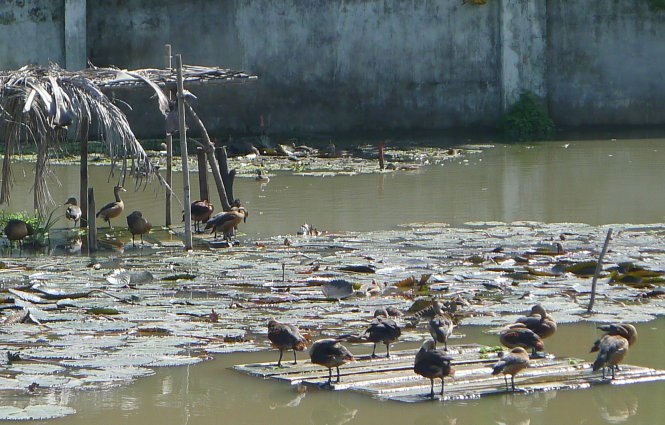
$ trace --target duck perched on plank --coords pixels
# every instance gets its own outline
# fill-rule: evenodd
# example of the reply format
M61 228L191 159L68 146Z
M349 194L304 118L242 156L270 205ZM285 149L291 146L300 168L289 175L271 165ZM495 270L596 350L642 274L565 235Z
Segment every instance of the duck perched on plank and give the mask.
M115 201L109 203L105 205L97 212L96 217L101 217L105 221L109 223L109 227L112 228L111 222L111 218L118 217L122 212L124 208L124 203L120 197L119 192L126 192L126 189L121 186L114 186L114 191Z
M541 337L521 323L516 323L507 326L499 334L501 344L509 348L521 347L527 349L532 349L532 355L536 356L538 351L542 351L545 346Z
M627 353L630 346L637 342L637 330L632 324L610 324L597 327L607 333L594 343L591 352L598 352L597 358L592 365L593 372L602 368L603 380L606 377L605 372L606 367L610 368L612 375L612 379L615 379L615 372L619 369L619 365Z
M434 341L434 348L436 348L436 343L439 342L444 344L444 350L447 351L447 340L452 334L455 325L454 324L452 319L448 314L443 312L440 304L437 300L433 300L432 304L435 315L428 323L428 329Z
M390 358L389 350L390 344L396 341L401 336L401 330L394 320L389 318L386 309L382 308L376 310L374 314L374 318L371 323L369 328L365 330L363 336L367 336L367 340L374 343L372 355L372 358L378 357L375 352L377 343L382 341L386 346L387 352L386 357Z
M444 392L444 377L449 376L454 376L455 370L451 365L452 357L447 356L443 351L435 349L435 342L432 340L426 340L422 345L415 357L414 366L414 372L417 374L429 379L431 383L431 391L429 395L433 399L434 395L433 383L435 378L441 378L441 390L440 395L443 396Z
M553 317L547 313L544 307L540 304L536 304L531 309L531 313L527 316L518 318L516 322L524 324L527 328L531 330L543 339L550 337L557 331L557 324Z
M514 376L521 371L529 366L529 356L527 351L521 347L515 347L506 355L493 366L492 376L503 372L506 388L508 391L508 386L507 375L511 375L511 379L512 391L515 391Z
M307 340L300 332L296 326L290 324L280 323L273 319L268 322L268 337L271 342L280 352L280 354L277 366L281 368L281 362L284 350L293 350L294 356L294 360L293 365L297 364L296 351L303 351L307 345Z
M337 383L340 383L340 374L339 367L349 361L354 361L355 359L352 353L336 339L323 339L313 343L309 351L311 362L317 364L321 365L329 369L329 378L327 384L330 386L332 382L332 368L336 366L337 372Z

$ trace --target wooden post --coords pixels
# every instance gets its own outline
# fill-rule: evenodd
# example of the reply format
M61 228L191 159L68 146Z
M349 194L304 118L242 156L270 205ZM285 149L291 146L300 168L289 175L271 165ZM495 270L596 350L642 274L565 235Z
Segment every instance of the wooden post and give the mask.
M597 280L599 274L602 268L602 262L603 258L606 253L611 236L612 232L612 228L609 228L606 237L603 247L598 259L592 282L591 295L589 304L587 309L587 313L591 313L592 311L595 299Z
M80 227L84 228L88 226L88 143L89 121L89 117L85 115L81 118L79 131L80 145L80 197L79 204L82 214L80 221Z
M385 143L384 141L380 141L378 147L378 156L380 168L380 170L384 170L384 151Z
M205 152L202 147L197 147L198 173L199 171L199 186L200 200L209 200L209 195L207 177L207 169L206 156Z
M178 108L179 128L182 166L183 180L183 187L184 195L183 197L185 217L185 248L188 250L192 249L191 208L190 207L191 202L190 195L190 183L188 165L188 155L185 116L185 108L184 87L182 69L182 59L180 53L176 57L177 79L177 90Z
M173 178L172 162L173 158L172 141L172 136L170 133L166 135L166 141L165 141L167 149L166 164L166 182L168 186L166 191L165 208L165 225L169 227L172 223L171 214L172 188ZM172 58L171 51L171 44L165 44L165 69L172 69L171 58ZM169 89L168 97L171 101L171 94Z
M234 202L233 189L234 178L237 171L234 169L229 172L228 167L228 160L227 153L225 147L217 147L215 150L215 155L219 165L221 177L224 184L226 194L229 204L233 205Z
M90 219L88 225L88 251L92 252L97 250L97 230L95 216L95 205L94 188L88 188L87 198L88 204L88 216Z

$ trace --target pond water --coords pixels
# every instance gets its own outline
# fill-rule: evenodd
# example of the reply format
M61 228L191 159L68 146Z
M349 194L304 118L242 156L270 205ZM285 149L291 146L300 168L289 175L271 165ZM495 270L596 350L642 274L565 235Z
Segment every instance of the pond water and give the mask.
M305 221L330 232L382 230L413 222L445 222L455 226L469 221L499 221L532 220L548 222L581 222L590 224L663 222L665 199L662 194L664 151L661 147L665 140L555 142L529 145L498 145L458 160L396 173L330 177L306 177L277 173L266 186L251 179L237 179L235 192L251 212L247 223L241 228L247 239L295 233ZM58 393L78 414L47 422L51 424L215 424L219 423L404 424L609 424L660 424L665 408L661 401L665 388L664 382L622 386L602 385L586 390L506 395L474 400L410 405L377 401L363 395L317 390L300 391L287 385L247 376L228 369L233 364L276 360L276 352L225 354L202 364L172 368L158 368L155 375L114 390ZM665 318L638 325L640 339L627 356L626 363L665 369ZM561 325L557 334L547 341L547 350L557 355L593 359L588 350L599 333L591 323ZM127 192L124 197L129 212L139 208L153 223L160 224L163 216L163 195L157 183L150 183L145 190ZM10 210L30 210L33 206L30 191L31 173L30 166L15 168L16 184ZM60 166L53 169L62 186L51 184L52 194L58 202L78 193L78 167ZM108 167L90 167L99 205L111 200L114 180L108 178ZM467 336L453 341L496 345L498 339L479 326L462 326L456 331ZM354 353L369 353L368 346L353 346ZM411 343L401 343L394 350L417 348ZM180 190L180 175L176 175L176 191ZM124 216L115 223L123 226Z
M317 229L331 232L384 230L409 222L441 222L458 225L468 221L501 221L532 220L548 222L579 222L593 225L617 223L661 223L665 214L665 197L661 196L664 177L665 139L552 142L529 145L501 145L439 165L423 167L416 171L329 177L294 176L288 173L279 173L266 184L260 184L252 178L236 178L235 193L249 209L250 215L241 229L248 234L260 237L296 233L303 223L313 224ZM122 194L127 213L138 209L155 225L164 223L163 188L155 181L136 192L127 181L128 192ZM9 211L32 210L32 167L24 166L14 169L16 180ZM76 166L55 166L54 174L60 182L49 184L54 200L63 203L70 196L77 196L79 171ZM109 177L109 168L92 166L90 171L98 206L113 200L112 187L118 179ZM180 224L182 207L174 201L173 223ZM192 174L192 199L198 199L198 179ZM175 194L181 193L182 177L175 173ZM213 202L219 211L219 202L214 195ZM115 223L124 226L124 216ZM67 226L63 218L57 225Z

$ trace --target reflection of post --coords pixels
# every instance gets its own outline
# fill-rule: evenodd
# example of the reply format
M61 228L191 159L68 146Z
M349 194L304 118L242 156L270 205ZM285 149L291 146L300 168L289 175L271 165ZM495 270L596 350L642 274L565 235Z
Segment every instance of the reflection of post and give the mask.
M88 216L90 219L88 225L88 248L89 252L96 251L97 247L97 232L95 216L95 207L94 188L89 188L87 193L88 203Z
M198 173L199 171L199 191L201 200L209 200L208 186L207 179L207 169L206 156L205 152L202 147L197 147Z
M190 197L190 183L188 165L188 155L185 118L183 77L182 70L182 59L180 53L176 57L177 79L177 90L178 108L179 128L181 152L181 156L183 179L185 223L185 247L187 250L192 249L191 211L190 206L191 202Z
M84 228L88 226L88 164L88 142L89 120L89 116L85 115L80 120L80 131L79 135L80 141L80 204L79 204L82 214L80 221L80 227Z
M165 225L169 227L172 223L171 218L172 182L172 161L173 157L172 144L172 136L169 132L166 136L167 157L166 155L166 180L167 186L165 204ZM165 65L166 69L172 69L171 58L171 44L165 44ZM171 92L169 89L168 94L170 100L171 96Z

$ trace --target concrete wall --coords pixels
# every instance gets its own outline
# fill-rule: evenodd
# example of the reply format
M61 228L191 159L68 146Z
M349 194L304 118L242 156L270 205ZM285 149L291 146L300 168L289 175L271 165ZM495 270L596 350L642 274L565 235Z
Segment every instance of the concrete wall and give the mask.
M34 64L47 65L49 61L64 64L64 44L64 2L60 0L5 0L0 2L0 69L16 69L26 64Z
M272 132L312 133L361 131L424 130L490 126L525 88L543 97L559 125L600 124L664 124L665 88L665 33L665 13L649 12L645 0L492 0L482 7L451 0L187 0L107 0L87 3L87 56L97 66L115 65L124 68L163 67L163 44L172 43L174 53L181 53L185 63L223 66L259 75L259 83L194 89L199 98L198 110L213 135L220 137L230 132L257 132L261 114ZM13 68L25 63L64 59L63 3L76 4L78 0L26 1L5 2L0 8L0 40L12 39L11 34L36 23L29 19L34 8L50 8L50 25L40 20L37 33L50 34L45 44L38 38L21 39L20 52L0 52L0 67ZM139 136L160 137L163 125L153 100L146 100L149 91L138 93L116 93L135 107L129 116Z

